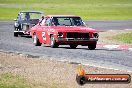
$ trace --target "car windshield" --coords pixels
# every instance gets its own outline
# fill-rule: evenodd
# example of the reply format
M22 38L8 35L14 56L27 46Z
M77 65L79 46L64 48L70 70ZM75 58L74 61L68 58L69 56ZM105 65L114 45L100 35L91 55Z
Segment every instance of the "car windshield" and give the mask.
M53 17L52 24L56 26L85 26L84 22L82 21L80 17Z
M43 14L39 12L23 12L21 13L20 14L22 20L37 19L40 19L41 18Z

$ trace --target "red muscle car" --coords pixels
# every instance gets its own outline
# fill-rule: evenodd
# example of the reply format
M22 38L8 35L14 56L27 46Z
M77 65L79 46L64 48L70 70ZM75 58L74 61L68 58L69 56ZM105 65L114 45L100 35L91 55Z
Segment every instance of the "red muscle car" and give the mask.
M79 45L86 46L91 50L93 50L97 47L96 46L98 39L98 34L96 30L88 27L87 28L85 24L79 16L67 15L49 15L42 17L42 18L37 25L32 28L31 31L32 36L34 45L37 46L41 46L41 44L48 44L53 48L58 47L60 45L70 45L71 48L75 48Z

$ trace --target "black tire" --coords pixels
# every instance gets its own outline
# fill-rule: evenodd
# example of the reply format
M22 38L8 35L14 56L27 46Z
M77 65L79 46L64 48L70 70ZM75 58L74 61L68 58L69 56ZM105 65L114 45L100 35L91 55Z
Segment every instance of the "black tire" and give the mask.
M92 44L88 45L89 50L95 50L96 46L97 43Z
M14 37L18 37L18 33L16 32L14 32Z
M51 35L50 40L50 44L51 48L57 48L59 46L56 42L53 35Z
M34 34L33 38L33 42L35 46L41 46L41 43L39 41L39 39L38 39L36 34Z
M70 48L75 49L77 49L75 48L79 45L75 45L74 44L70 45Z

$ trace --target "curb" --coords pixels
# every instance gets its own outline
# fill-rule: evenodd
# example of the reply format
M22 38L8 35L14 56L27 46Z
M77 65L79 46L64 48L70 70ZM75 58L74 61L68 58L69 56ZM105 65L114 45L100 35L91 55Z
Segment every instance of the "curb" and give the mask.
M115 49L120 50L127 50L132 51L132 45L116 45L110 44L112 45L108 44L97 44L97 48L102 48L111 50Z
M129 48L129 51L132 51L132 48Z
M102 48L111 50L115 49L120 50L125 50L132 51L132 43L131 45L123 44L125 45L121 44L123 45L115 44L116 45L112 44L97 44L97 48ZM111 30L105 31L101 30L103 31L100 30L100 32L106 32L110 31L114 31L116 30ZM132 29L123 29L126 31L132 31Z

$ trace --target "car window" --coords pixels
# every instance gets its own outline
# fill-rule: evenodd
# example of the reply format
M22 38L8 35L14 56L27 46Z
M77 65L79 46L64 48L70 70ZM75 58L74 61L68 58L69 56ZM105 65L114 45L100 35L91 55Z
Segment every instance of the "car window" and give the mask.
M29 13L30 17L30 19L40 19L41 18L43 14L41 13L36 13L38 12L34 13L36 12L32 13Z
M41 26L45 26L45 24L46 18L44 18L40 23Z
M85 26L85 25L81 19L80 17L53 17L53 22L55 26L59 26L57 25L64 26L62 25L67 26Z
M19 21L22 20L21 14L18 14L17 20Z
M21 13L20 16L22 20L25 20L25 13Z
M47 18L45 24L47 26L51 26L51 19L49 18Z
M58 20L58 21L60 24L61 25L71 26L72 24L72 22L70 18L61 18L59 19Z
M73 18L73 20L72 18L74 25L79 26L83 26L84 25L81 19L76 17L77 18Z
M41 18L43 14L42 13L32 12L22 12L21 14L20 12L19 18L20 16L21 20L25 20L36 19L40 19Z

